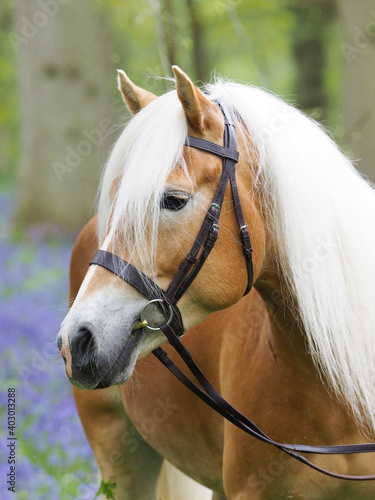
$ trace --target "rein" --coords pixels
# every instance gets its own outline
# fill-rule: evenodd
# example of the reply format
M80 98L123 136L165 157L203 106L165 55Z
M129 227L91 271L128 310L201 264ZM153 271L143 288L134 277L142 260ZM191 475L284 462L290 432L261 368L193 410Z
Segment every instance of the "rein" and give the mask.
M299 454L349 454L375 452L375 443L351 445L316 446L278 443L268 436L247 417L234 408L216 391L196 364L190 353L179 339L184 333L183 321L177 303L198 274L217 240L219 229L219 220L224 196L228 183L230 183L235 212L239 228L239 232L247 269L248 281L244 295L248 294L253 284L252 250L249 232L244 219L235 176L235 167L239 157L237 146L236 132L233 116L219 104L225 122L224 137L224 146L191 136L187 137L185 146L205 151L220 157L223 162L222 175L212 203L207 211L200 230L189 254L180 266L167 291L162 290L159 286L137 269L116 255L99 249L90 264L100 265L115 274L134 287L149 300L142 309L140 326L156 331L161 330L177 353L201 386L196 385L168 356L161 346L152 351L158 360L191 391L209 406L229 421L248 434L261 441L277 448L293 458L315 470L333 478L358 481L367 480L375 480L375 475L347 475L335 473L317 466ZM151 327L146 320L146 311L150 304L156 304L165 317L164 323L157 327Z

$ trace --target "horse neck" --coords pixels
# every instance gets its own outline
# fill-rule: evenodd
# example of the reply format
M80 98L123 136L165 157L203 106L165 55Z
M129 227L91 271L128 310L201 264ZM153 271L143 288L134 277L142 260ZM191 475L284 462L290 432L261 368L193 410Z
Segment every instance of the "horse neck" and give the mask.
M314 380L318 378L317 370L308 351L306 341L305 335L300 318L296 300L292 292L286 285L282 285L282 278L277 264L275 258L266 258L262 270L254 286L263 300L266 308L274 352L277 353L288 366L295 366L296 369L310 373Z
M243 198L243 207L245 211L245 219L250 222L253 250L253 262L256 279L254 283L254 287L262 298L265 305L273 343L283 354L288 365L295 363L299 365L303 364L303 368L310 370L316 377L317 371L307 349L306 339L300 319L297 302L291 290L283 282L277 255L277 246L274 240L273 232L268 229L269 223L263 218L262 207L264 203L257 189L252 190L256 177L252 165L257 165L258 160L256 149L247 133L243 127L242 132L238 137L238 144L240 155L240 161L237 167L237 172L239 183L243 188L243 192L252 193L251 198ZM241 162L242 157L247 159Z

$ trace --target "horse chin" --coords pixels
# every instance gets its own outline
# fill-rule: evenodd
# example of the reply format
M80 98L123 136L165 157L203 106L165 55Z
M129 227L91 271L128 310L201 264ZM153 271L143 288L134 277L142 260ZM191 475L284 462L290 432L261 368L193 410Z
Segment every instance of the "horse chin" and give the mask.
M146 356L159 346L166 341L166 337L164 335L161 331L158 331L151 334L148 333L147 336L144 341L140 346L141 348L138 355L138 359L142 358Z

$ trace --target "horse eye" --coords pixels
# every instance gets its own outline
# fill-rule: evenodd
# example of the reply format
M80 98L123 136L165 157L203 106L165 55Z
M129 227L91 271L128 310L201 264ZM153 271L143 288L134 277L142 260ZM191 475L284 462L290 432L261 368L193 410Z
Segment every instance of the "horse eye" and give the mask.
M171 210L174 211L178 211L182 209L186 206L188 202L190 197L188 195L184 194L177 194L165 193L162 198L160 205L161 209Z

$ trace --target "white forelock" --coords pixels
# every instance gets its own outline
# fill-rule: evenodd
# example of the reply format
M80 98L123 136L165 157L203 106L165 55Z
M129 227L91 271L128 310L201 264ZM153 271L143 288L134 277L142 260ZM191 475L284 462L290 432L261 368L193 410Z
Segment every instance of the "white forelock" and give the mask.
M127 248L141 260L140 267L147 273L153 273L153 257L156 251L157 233L160 209L160 197L165 188L166 181L170 173L178 164L183 175L189 176L183 157L183 147L188 128L184 112L175 92L169 92L151 103L133 117L118 140L109 159L103 178L99 202L99 240L102 241L106 232L110 214L112 209L111 226L115 231L115 240L120 241L125 238ZM112 208L109 194L112 183L120 175L121 179L115 202Z

